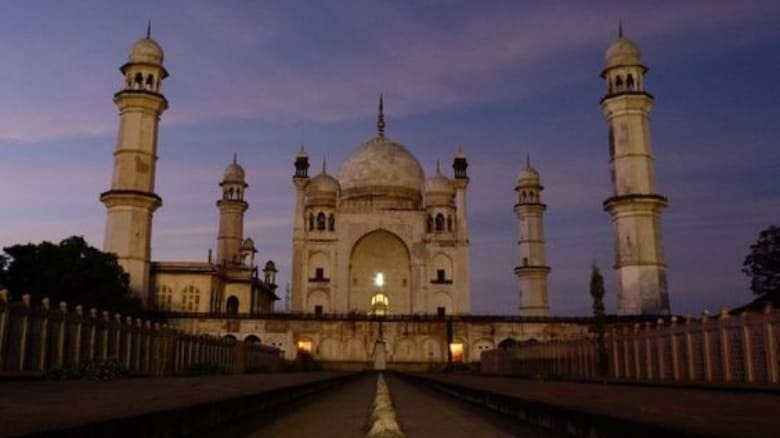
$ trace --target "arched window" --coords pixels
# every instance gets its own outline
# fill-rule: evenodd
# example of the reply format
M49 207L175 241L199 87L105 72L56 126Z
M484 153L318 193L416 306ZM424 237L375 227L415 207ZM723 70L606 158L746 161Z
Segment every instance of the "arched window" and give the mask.
M237 297L235 296L231 296L227 299L226 304L226 310L227 314L232 315L237 315L239 310L239 301Z
M260 338L258 336L254 335L250 335L245 338L244 337L244 342L246 342L252 344L260 344L261 342Z
M309 216L309 220L308 218L309 225L308 227L310 231L314 229L314 217L313 213L310 213Z
M521 194L521 200L524 201L525 201L527 197L527 193L524 191L522 191Z
M615 86L616 91L619 92L623 91L623 81L621 77L621 76L618 75L616 79Z
M173 292L171 288L167 285L163 285L156 288L156 306L158 310L169 311L172 309L172 296Z
M448 215L447 220L447 230L451 232L452 230L453 232L453 221L451 215Z
M428 215L427 220L427 232L429 233L433 232L433 217L430 215Z
M334 214L330 214L328 218L328 227L329 231L334 231L335 229L335 218Z
M526 267L528 266L528 259L527 257L523 257L523 266Z
M199 307L199 301L200 293L199 289L191 285L187 285L183 290L182 295L182 303L184 311L193 312L197 312Z
M242 199L241 194L241 189L236 189L236 198L237 200L241 200Z
M322 231L326 230L326 218L325 213L322 212L318 213L316 221L317 221L317 229L318 231Z
M435 221L435 228L437 232L443 231L444 229L444 216L441 214L437 214Z
M635 90L635 86L633 76L630 74L628 74L626 82L627 89L631 91L633 91Z
M143 77L141 73L140 72L136 74L134 78L133 88L136 89L141 89L143 86Z
M149 74L147 77L145 85L145 89L148 90L152 90L153 88L154 82L154 78L152 74Z
M535 201L535 192L531 191L529 193L529 200L533 202Z

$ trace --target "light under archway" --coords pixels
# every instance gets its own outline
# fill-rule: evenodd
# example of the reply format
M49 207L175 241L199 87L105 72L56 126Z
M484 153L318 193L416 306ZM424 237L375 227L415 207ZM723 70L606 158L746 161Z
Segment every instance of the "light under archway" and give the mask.
M389 300L389 313L402 314L412 313L411 304L411 282L410 259L409 251L403 241L395 235L385 230L378 230L369 233L362 237L353 247L349 267L349 288L348 305L350 311L367 312L371 311L371 298L377 291L375 280L377 273L382 273L384 280L382 290Z

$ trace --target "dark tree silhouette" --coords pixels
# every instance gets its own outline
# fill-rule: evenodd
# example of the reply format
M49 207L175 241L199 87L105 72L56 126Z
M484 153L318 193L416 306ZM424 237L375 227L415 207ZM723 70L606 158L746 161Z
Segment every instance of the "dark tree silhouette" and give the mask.
M604 281L602 276L598 267L594 264L592 268L590 283L590 294L593 300L593 330L596 335L597 345L597 372L600 377L607 378L609 370L608 356L605 343L606 321L605 307L603 299L605 294Z
M780 227L773 225L761 232L756 243L750 246L750 252L744 260L742 272L751 278L750 287L753 293L757 295L771 295L777 297L780 293Z
M125 314L136 314L143 310L141 300L129 291L129 276L118 263L116 255L103 252L88 245L82 236L73 236L63 240L58 244L46 241L36 244L19 244L3 248L8 259L7 267L0 280L14 298L19 299L22 294L29 293L35 302L47 296L53 304L65 300L72 306L80 304L86 309L93 307L103 310Z

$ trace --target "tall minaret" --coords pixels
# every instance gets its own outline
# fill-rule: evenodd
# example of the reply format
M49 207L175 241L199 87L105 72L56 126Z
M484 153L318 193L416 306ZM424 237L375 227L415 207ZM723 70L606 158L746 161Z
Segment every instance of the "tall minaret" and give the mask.
M635 43L623 37L622 25L617 39L606 52L606 66L601 75L607 86L607 94L601 99L601 108L608 121L610 165L613 193L604 203L604 208L611 216L615 226L616 270L618 278L618 314L669 314L669 303L660 224L660 216L667 203L667 199L658 193L655 183L653 157L650 139L649 115L653 102L653 96L646 92L644 76L648 69L641 63L639 50Z
M303 277L306 273L304 253L305 225L304 210L305 194L304 190L309 181L308 173L309 165L309 158L302 145L294 161L295 171L292 179L296 189L296 202L294 215L292 267L292 290L291 295L292 299L291 308L294 312L303 310L303 298L304 292L302 289L305 283Z
M549 312L547 280L550 270L546 263L544 234L543 229L543 214L547 206L541 202L541 193L543 189L538 171L531 167L529 158L527 158L525 168L521 170L515 190L518 194L518 203L513 207L518 219L518 228L519 264L515 269L515 273L519 280L519 309L522 316L548 316Z
M244 199L245 190L248 186L245 181L245 173L243 168L238 164L235 155L233 162L226 167L222 181L219 185L222 189L222 198L216 202L220 214L217 243L216 263L225 265L236 264L242 262L241 249L243 238L243 229L244 213L248 208L248 204Z
M457 294L458 300L456 307L458 313L470 313L470 258L469 245L470 247L467 207L466 202L466 192L470 179L467 173L468 163L464 151L459 148L453 161L454 178L453 183L456 190L455 194L456 220L456 240L455 244L457 253L456 258L460 263L455 268L455 279L456 284L462 285L461 292Z
M130 287L145 303L149 301L149 288L152 224L153 213L162 203L161 198L154 192L157 151L158 125L161 114L168 108L168 102L160 92L161 81L169 75L163 66L163 49L150 36L149 27L146 36L137 41L132 48L127 61L120 69L124 77L124 87L114 95L114 102L119 109L120 118L111 189L101 194L100 199L107 209L107 218L103 250L117 254L120 264L130 275Z

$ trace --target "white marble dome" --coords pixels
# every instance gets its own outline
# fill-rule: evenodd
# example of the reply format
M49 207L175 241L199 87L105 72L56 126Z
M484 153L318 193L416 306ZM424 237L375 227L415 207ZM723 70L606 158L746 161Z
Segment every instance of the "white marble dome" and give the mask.
M419 199L425 180L423 170L416 158L402 145L382 136L378 136L362 144L349 155L341 164L338 175L341 191L342 199L363 196L386 196L414 199Z
M133 46L128 57L128 63L144 63L158 65L162 65L164 57L163 49L156 41L148 37L145 37L138 40Z
M607 68L619 66L632 65L641 65L640 51L635 42L621 36L610 45L605 54Z

